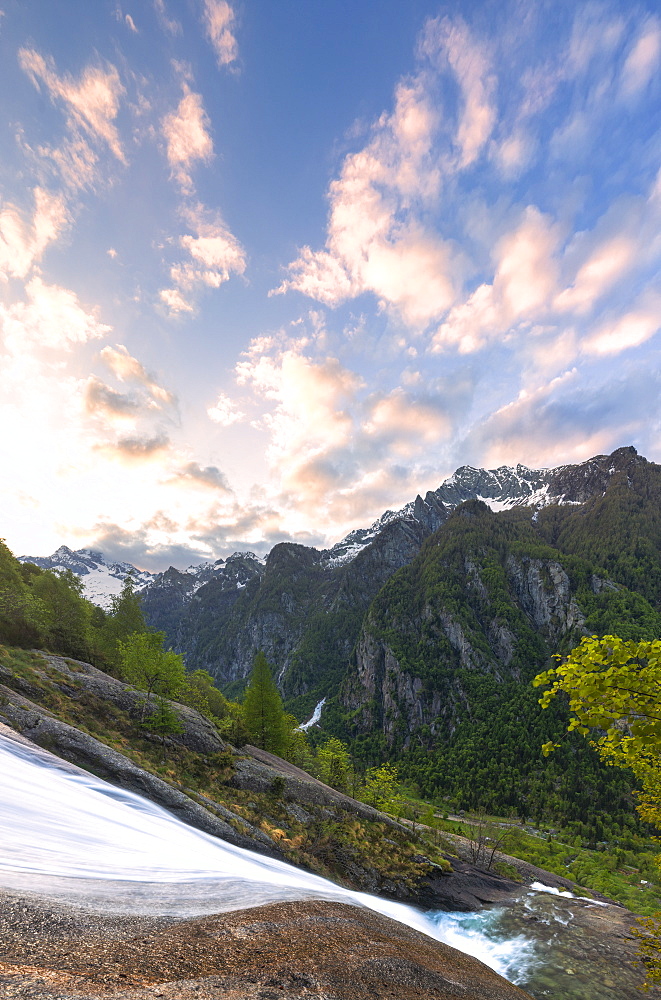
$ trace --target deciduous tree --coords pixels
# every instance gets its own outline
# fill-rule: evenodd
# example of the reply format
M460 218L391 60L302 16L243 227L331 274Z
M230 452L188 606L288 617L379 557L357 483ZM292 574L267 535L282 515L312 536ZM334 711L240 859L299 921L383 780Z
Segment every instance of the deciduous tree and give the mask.
M348 790L353 774L351 757L347 747L343 742L335 737L331 737L317 748L317 762L320 778L329 785L339 790L344 791Z
M176 697L185 684L186 677L183 659L180 655L163 648L165 633L161 632L132 633L125 639L118 642L123 674L125 680L146 692L147 697L143 712L152 694L156 694L164 698Z
M638 779L642 787L637 808L643 819L661 827L661 640L643 641L624 640L612 635L586 637L564 660L535 678L534 685L551 685L539 701L544 708L562 692L568 695L571 718L568 728L588 738L600 757L609 764L630 769ZM640 953L647 970L646 987L661 985L661 914L641 921L641 928L633 933L640 939ZM559 744L550 742L542 746L545 753L551 753Z

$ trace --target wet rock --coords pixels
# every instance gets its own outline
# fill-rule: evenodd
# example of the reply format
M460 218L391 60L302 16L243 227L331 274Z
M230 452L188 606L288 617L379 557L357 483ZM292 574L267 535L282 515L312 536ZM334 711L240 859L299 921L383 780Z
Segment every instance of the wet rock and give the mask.
M154 996L175 1000L257 1000L297 1000L305 996L334 1000L524 1000L529 995L474 959L407 927L360 907L317 901L282 903L184 921L140 917L108 918L90 911L36 899L23 900L19 894L3 894L0 909L0 942L4 956L0 968L0 988L6 996L28 996L40 1000L115 998L123 1000L151 1000Z
M12 726L33 743L78 767L122 788L140 795L161 806L185 823L235 845L278 857L282 857L272 842L239 833L227 822L164 781L141 768L127 757L77 729L56 719L36 705L17 704L15 699L0 707L0 718L4 717ZM2 728L7 736L13 732Z

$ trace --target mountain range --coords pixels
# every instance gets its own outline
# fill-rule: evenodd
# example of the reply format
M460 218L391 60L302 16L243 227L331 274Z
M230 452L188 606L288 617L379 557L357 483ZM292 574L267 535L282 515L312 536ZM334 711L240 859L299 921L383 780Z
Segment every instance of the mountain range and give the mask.
M661 469L630 447L552 470L532 470L522 466L485 470L462 467L442 485L324 550L281 542L263 559L246 552L200 567L143 577L142 606L149 624L164 631L172 648L185 654L188 667L207 669L230 697L242 691L256 651L263 650L274 667L287 707L303 721L324 697L321 727L351 743L352 751L367 762L397 759L401 773L427 797L533 817L548 811L570 823L592 823L595 815L625 816L631 813L629 786L621 776L603 768L582 741L568 739L552 761L540 767L540 744L559 738L566 724L566 711L560 704L542 713L530 682L556 652L568 651L585 633L618 634L626 638L654 638L661 635ZM105 573L99 554L61 549L53 556L76 572L77 559L92 579ZM126 565L106 570L116 588Z
M101 552L85 549L73 551L62 545L51 557L19 557L43 568L70 569L84 580L86 597L106 608L130 572L143 596L143 609L150 624L164 630L172 647L186 654L190 668L207 668L222 685L241 681L249 672L255 652L262 647L277 667L280 685L289 698L305 694L329 673L333 676L345 666L369 603L395 571L412 562L425 540L444 525L458 506L471 500L480 501L496 514L526 508L534 521L546 507L577 507L604 495L615 476L638 464L650 465L631 448L622 448L608 456L598 456L578 465L567 465L551 470L532 470L522 465L485 470L463 465L435 491L430 491L395 511L389 509L369 527L356 529L330 549L318 550L291 543L277 544L264 560L248 552L182 570L171 567L161 574L150 574L126 563L108 562Z
M623 455L634 450L624 448L608 456L598 456L578 466L563 466L550 470L534 470L522 465L486 470L463 465L435 491L430 491L397 510L387 510L369 527L355 529L329 549L307 551L317 554L319 567L332 572L352 562L369 548L379 547L396 532L406 537L412 547L443 524L458 505L468 500L482 500L494 513L530 505L535 511L549 504L577 504L604 493L610 478L618 471ZM19 556L19 561L32 563L44 569L70 570L82 578L86 598L106 609L119 592L127 575L133 576L136 590L142 592L147 617L172 636L174 623L202 587L212 581L220 582L223 592L234 590L238 592L264 575L269 557L262 559L250 552L237 552L229 557L180 570L173 567L162 573L151 573L126 562L112 562L100 551L86 548L73 550L63 544L50 556ZM398 556L393 552L388 562L407 562L408 548ZM282 543L272 551L278 556L281 547L290 547L292 543Z

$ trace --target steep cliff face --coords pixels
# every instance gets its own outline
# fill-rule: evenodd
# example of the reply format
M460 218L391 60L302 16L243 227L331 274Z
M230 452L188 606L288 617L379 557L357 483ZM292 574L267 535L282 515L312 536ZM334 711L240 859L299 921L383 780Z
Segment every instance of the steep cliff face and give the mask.
M496 516L482 502L472 501L460 507L441 530L423 546L422 552L381 590L365 619L339 699L345 711L351 714L353 730L360 733L378 728L391 746L397 739L407 745L412 735L426 726L431 738L451 736L458 719L472 710L465 682L467 674L486 675L495 683L528 682L563 642L572 643L586 630L586 615L580 604L590 595L617 595L621 589L587 566L573 561L570 575L557 551L540 549L534 526L522 512Z
M513 554L499 566L515 606L550 649L567 633L580 628L580 609L572 597L568 574L563 567L562 552L577 553L595 562L592 540L604 518L612 518L610 498L620 491L625 500L655 491L660 470L628 447L579 465L550 470L530 470L523 466L485 470L462 467L437 490L418 497L399 511L388 511L369 528L356 530L332 548L320 551L291 543L276 545L264 563L249 554L236 555L193 574L170 570L147 588L143 605L150 623L165 630L177 651L186 653L188 666L208 669L222 685L242 683L250 671L255 652L261 648L276 667L281 689L289 699L310 693L331 694L338 689L371 602L396 571L412 563L431 534L444 531L460 504L463 518L477 517L482 509L507 517L519 513L531 530L531 544L550 543L557 555L542 561L531 554ZM467 599L467 619L451 604L406 613L427 635L426 641L447 643L446 660L459 667L485 672L504 667L514 676L522 669L517 654L518 634L509 620L489 612L489 573L476 554L467 553L461 573L461 595ZM619 581L626 559L618 565L612 561L604 567ZM654 566L646 567L646 579L655 587ZM639 552L641 529L630 542ZM650 551L655 547L655 536L649 540ZM634 511L624 520L633 524Z
M302 695L321 680L333 677L344 668L357 637L363 615L375 595L395 570L408 563L419 550L426 531L415 521L395 521L385 525L371 544L348 562L330 558L326 552L291 543L276 544L263 565L251 555L231 556L209 581L200 585L187 575L171 569L144 594L143 607L150 624L166 630L177 651L185 653L189 667L206 669L223 685L244 680L250 672L255 653L261 649L277 670L278 682L287 696Z
M175 641L178 650L185 653L188 661L208 670L223 684L243 679L249 674L255 652L261 649L280 671L288 664L291 652L299 640L306 615L319 599L323 600L324 576L318 551L303 546L283 543L274 547L263 566L255 561L233 580L224 576L199 587L180 622Z
M536 631L540 632L551 647L557 646L564 635L577 629L582 630L585 618L579 607L568 574L558 561L535 559L528 556L516 557L510 554L506 561L505 566L512 596L527 616ZM608 582L595 575L591 584L597 593L608 588Z

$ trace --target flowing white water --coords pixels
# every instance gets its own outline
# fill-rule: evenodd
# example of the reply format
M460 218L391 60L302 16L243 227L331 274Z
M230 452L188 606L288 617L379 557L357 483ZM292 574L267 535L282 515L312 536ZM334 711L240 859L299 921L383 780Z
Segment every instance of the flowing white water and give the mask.
M341 888L318 876L227 843L188 826L149 801L60 762L0 734L0 884L6 888L36 892L116 912L136 912L185 916L258 906L266 902L306 898L329 899L367 907L474 955L516 983L533 957L529 944L521 936L497 944L480 930L478 913L469 928L461 928L459 915L425 914L413 907Z
M316 705L312 715L308 721L300 725L297 729L304 731L319 722L322 709L326 701L326 697L324 697Z
M493 968L510 981L521 984L525 981L528 971L536 962L534 942L523 934L508 937L504 936L499 925L503 912L500 908L470 913L447 913L439 912L430 916L435 920L438 939L463 952L479 959L485 964Z

